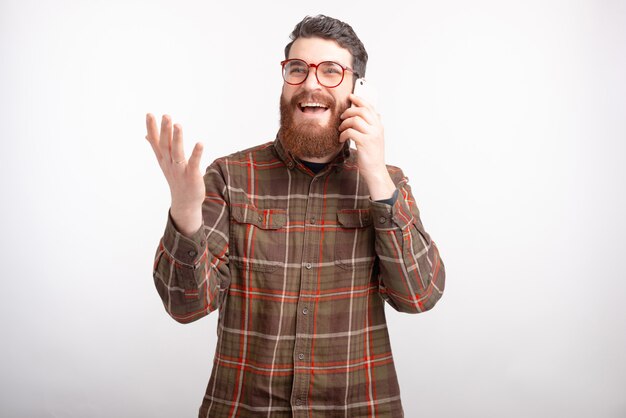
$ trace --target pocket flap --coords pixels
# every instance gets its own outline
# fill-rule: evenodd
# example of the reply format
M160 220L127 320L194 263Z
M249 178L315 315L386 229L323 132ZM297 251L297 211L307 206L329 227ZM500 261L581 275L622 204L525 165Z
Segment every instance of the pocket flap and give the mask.
M342 227L349 228L360 228L370 226L372 223L371 217L369 209L343 209L338 211L337 218L338 222Z
M236 222L241 223L251 224L263 229L279 229L285 226L287 219L286 209L260 209L252 205L244 205L233 205L231 208L231 216Z

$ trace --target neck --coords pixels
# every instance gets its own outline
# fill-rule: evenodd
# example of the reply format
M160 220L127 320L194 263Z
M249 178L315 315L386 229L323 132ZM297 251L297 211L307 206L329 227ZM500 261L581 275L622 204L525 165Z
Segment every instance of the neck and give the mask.
M299 158L303 161L315 163L327 163L333 160L333 159L336 154L332 154L324 157L316 158L315 157Z
M302 157L298 156L299 160L315 163L328 163L330 162L342 151L343 147L340 147L339 149L324 156L320 157Z

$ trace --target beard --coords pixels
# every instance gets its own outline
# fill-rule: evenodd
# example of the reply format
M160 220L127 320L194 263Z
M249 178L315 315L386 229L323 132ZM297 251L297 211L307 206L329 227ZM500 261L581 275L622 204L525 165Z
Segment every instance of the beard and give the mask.
M340 134L338 128L342 121L340 116L349 106L348 100L345 104L338 104L332 96L324 96L320 94L313 94L302 92L293 96L288 103L281 94L280 103L280 128L278 136L284 148L294 156L300 158L322 158L336 153L344 146L339 141ZM317 121L304 121L297 124L294 120L294 113L299 111L299 102L317 102L326 106L331 113L327 126L320 126Z

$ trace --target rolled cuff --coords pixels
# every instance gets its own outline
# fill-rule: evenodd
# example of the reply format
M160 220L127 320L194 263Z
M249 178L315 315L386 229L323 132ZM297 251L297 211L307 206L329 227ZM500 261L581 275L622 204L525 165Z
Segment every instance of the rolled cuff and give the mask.
M404 198L403 194L397 188L392 199L395 199L392 205L379 201L371 201L370 212L376 229L393 229L397 228L404 229L414 224L415 220L407 203Z
M172 218L168 211L168 218L163 238L163 245L166 251L179 263L192 266L198 263L206 247L205 235L203 226L198 229L191 237L187 237L178 231Z

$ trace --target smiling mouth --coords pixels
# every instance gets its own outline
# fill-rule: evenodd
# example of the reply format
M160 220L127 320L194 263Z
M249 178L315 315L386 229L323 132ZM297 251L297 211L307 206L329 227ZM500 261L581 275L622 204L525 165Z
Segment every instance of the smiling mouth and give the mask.
M300 111L306 114L321 114L328 110L328 107L320 103L316 102L303 102L298 104L298 109L299 107Z

